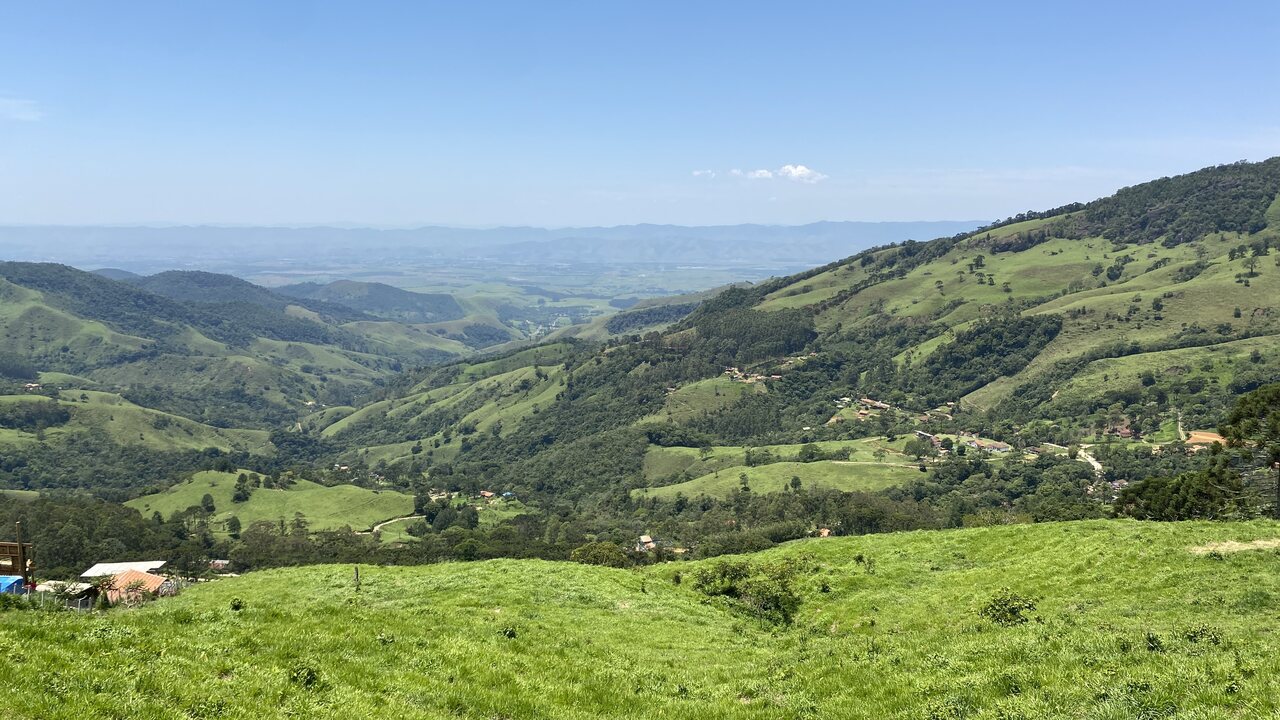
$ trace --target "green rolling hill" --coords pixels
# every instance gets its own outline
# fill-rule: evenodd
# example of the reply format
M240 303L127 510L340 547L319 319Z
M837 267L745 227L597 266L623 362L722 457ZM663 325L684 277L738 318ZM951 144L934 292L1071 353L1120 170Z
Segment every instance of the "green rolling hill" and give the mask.
M453 296L445 293L416 293L381 283L344 280L325 284L315 283L303 283L276 287L273 292L292 297L319 300L340 305L383 318L415 323L430 323L457 320L464 317L465 311Z
M1117 401L1129 404L1143 393L1096 386L1084 395L1078 383L1069 394L1055 396L1068 381L1099 361L1110 361L1121 376L1151 370L1157 388L1193 407L1212 400L1187 386L1200 373L1184 364L1195 348L1233 358L1211 373L1206 386L1256 387L1280 369L1268 358L1238 361L1242 338L1265 344L1280 331L1276 300L1280 295L1280 276L1272 249L1280 246L1280 158L1261 163L1223 166L1125 189L1112 197L945 240L875 250L771 287L756 307L769 311L798 307L811 312L824 346L831 350L852 349L895 334L895 367L864 368L873 375L907 374L958 340L982 342L994 316L1062 321L1051 338L1010 372L959 382L947 398L985 410L1007 402L1004 411L1044 416L1086 414ZM864 382L861 388L923 410L940 397L899 382ZM1232 394L1218 392L1218 403Z
M142 407L128 401L117 394L90 390L61 391L55 400L32 394L0 396L0 408L51 402L66 412L65 422L41 428L30 426L0 427L0 445L23 446L41 442L71 441L85 433L97 433L120 445L136 445L159 451L201 450L216 448L225 452L238 451L267 456L274 452L267 430L227 429L209 426L179 416Z
M141 609L102 614L9 612L0 627L0 702L11 718L51 720L86 716L186 717L623 718L994 718L1268 717L1280 710L1280 649L1271 627L1280 591L1272 547L1280 530L1273 522L1152 524L1127 521L1097 521L809 540L734 559L670 564L630 571L558 562L505 560L420 567L361 567L359 588L349 564L275 570L199 584Z
M461 346L435 336L375 319L348 308L313 301L291 300L232 277L207 273L177 272L116 280L62 266L25 263L0 263L0 332L7 349L41 371L61 373L58 385L70 389L100 389L122 394L137 404L219 426L269 429L293 421L311 403L343 404L351 401L407 364L416 365L456 357ZM71 378L89 380L89 388Z
M245 529L257 521L277 522L280 518L290 523L298 514L304 516L311 530L325 530L349 526L356 530L367 530L379 522L412 514L413 497L394 491L371 490L350 485L325 486L301 479L292 481L287 488L269 487L253 488L247 500L236 502L233 498L239 473L206 471L201 472L161 493L139 497L125 504L148 516L158 512L165 517L200 504L205 493L213 498L216 508L209 520L211 527L222 533L226 533L226 523L232 517L237 518Z

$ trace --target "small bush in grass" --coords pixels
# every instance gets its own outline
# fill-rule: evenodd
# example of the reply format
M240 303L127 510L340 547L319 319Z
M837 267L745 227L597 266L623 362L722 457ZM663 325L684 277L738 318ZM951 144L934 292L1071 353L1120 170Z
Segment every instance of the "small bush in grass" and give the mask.
M1162 638L1157 634L1153 632L1148 632L1146 635L1146 644L1148 652L1164 652L1165 647Z
M246 605L244 601L239 597L233 597L230 602L230 609L233 611L238 612L244 609Z
M760 620L777 625L790 625L801 603L801 598L793 589L793 579L805 569L812 569L812 564L804 557L777 562L753 564L746 561L726 561L696 570L694 578L694 588L708 597L728 597L732 606Z
M513 627L508 626L503 628L499 631L499 635L507 639L515 639L519 636L517 630Z
M949 698L931 703L927 708L925 717L929 720L959 720L969 717L972 713L972 708L967 700L960 698Z
M319 685L320 681L320 675L318 670L306 664L297 664L290 669L289 679L291 683L295 684L307 689L312 689Z
M36 606L27 598L23 596L14 594L0 594L0 611L30 609Z
M1000 626L1009 627L1027 623L1031 618L1027 613L1033 612L1037 608L1034 600L1019 594L1008 588L1001 588L979 611L980 616Z
M1202 624L1197 626L1190 628L1184 632L1184 638L1191 643L1195 643L1206 642L1213 645L1220 645L1223 640L1222 632L1218 628L1208 625Z

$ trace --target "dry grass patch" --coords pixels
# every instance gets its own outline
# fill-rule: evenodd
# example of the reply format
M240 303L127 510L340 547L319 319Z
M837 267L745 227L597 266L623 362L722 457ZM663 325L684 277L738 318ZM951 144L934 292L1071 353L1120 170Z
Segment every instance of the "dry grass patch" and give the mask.
M1251 550L1270 549L1280 548L1280 538L1273 538L1269 539L1260 539L1247 542L1229 541L1214 542L1190 548L1192 554L1203 555L1211 553L1233 553Z

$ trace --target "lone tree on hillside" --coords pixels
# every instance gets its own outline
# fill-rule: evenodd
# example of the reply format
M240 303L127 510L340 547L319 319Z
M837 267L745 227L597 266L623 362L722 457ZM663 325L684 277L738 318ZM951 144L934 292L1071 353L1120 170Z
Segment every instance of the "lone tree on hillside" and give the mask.
M631 562L620 546L607 542L591 542L575 548L570 555L571 561L586 564L620 568L629 566Z

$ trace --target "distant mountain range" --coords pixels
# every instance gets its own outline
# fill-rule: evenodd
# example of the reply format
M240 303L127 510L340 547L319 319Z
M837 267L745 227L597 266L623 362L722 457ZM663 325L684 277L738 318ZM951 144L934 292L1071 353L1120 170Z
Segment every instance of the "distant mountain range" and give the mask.
M981 221L932 221L928 222L821 222L798 226L741 225L690 227L648 224L612 227L548 229L521 227L482 229L427 227L411 229L355 229L331 227L240 227L206 226L149 227L13 226L0 228L0 259L56 262L80 266L107 265L137 272L184 267L224 267L229 260L245 266L261 261L354 262L377 264L389 260L465 259L512 263L631 264L635 263L745 265L785 268L828 262L876 245L907 240L925 240L975 229Z

